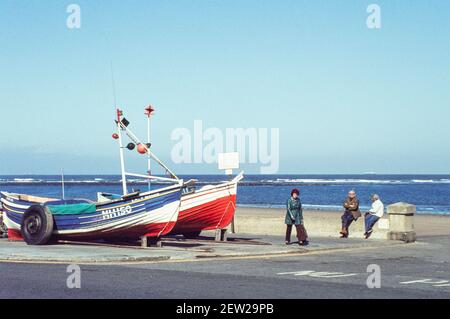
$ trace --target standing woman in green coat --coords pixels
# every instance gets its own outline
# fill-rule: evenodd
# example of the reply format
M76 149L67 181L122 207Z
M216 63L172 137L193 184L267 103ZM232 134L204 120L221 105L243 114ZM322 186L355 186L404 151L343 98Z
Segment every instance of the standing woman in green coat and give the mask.
M300 191L297 189L293 189L291 192L291 197L287 201L287 210L285 220L285 224L287 225L285 241L286 245L290 244L291 233L292 231L292 226L295 225L297 233L297 236L299 245L304 246L308 245L307 234L306 230L303 223L303 214L302 205L299 197Z

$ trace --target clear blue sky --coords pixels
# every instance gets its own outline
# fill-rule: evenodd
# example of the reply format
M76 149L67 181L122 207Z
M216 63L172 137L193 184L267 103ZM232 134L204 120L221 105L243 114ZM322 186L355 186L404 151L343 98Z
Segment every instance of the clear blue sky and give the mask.
M154 150L179 173L216 173L216 165L173 165L169 155L174 142L170 141L170 134L175 127L192 128L194 119L202 119L205 127L255 127L280 128L280 173L449 173L450 153L450 1L298 1L229 0L217 1L198 0L180 1L75 1L1 0L0 8L0 174L57 174L62 166L68 174L119 173L118 150L110 136L114 129L110 61L114 63L118 104L124 108L138 133L145 135L145 121L141 110L150 102L158 109L153 122ZM81 7L82 26L79 31L66 28L66 6L77 2ZM366 28L366 8L371 3L380 4L383 28L377 30ZM130 163L134 171L146 165L134 153ZM250 173L259 171L259 165L244 166Z

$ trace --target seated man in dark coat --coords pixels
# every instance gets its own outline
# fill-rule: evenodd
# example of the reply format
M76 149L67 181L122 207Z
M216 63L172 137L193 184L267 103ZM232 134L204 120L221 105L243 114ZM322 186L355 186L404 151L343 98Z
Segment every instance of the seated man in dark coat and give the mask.
M361 214L359 210L359 201L354 190L351 190L348 194L348 196L343 205L345 211L341 218L342 222L342 229L340 232L342 238L348 238L349 234L349 228L351 223L361 217Z

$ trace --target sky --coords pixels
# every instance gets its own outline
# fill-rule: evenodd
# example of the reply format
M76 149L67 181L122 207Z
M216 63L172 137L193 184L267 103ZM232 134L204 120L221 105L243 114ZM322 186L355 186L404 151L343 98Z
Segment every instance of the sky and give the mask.
M117 142L112 139L115 106L122 108L136 134L146 137L146 119L142 110L150 103L157 109L152 119L152 149L165 163L179 174L199 174L220 173L215 163L175 163L171 154L178 141L170 139L175 129L185 128L193 133L195 120L201 120L204 128L216 128L224 132L228 128L280 129L278 143L268 145L279 150L277 173L295 174L336 173L449 173L450 145L450 1L383 1L219 0L122 1L2 0L0 6L0 174L58 174L62 168L68 174L120 174ZM366 24L368 6L372 2L380 6L381 29L369 29ZM77 3L81 10L81 29L67 28L67 6ZM126 152L128 170L145 172L145 158L134 152ZM240 165L248 173L260 173L262 164L245 162ZM113 93L112 72L114 76L116 99Z

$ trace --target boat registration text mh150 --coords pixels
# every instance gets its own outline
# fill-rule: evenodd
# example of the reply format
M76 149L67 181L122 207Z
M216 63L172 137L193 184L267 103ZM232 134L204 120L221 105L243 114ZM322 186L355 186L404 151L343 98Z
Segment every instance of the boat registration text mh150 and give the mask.
M114 218L127 215L133 212L131 206L124 206L126 207L115 208L107 210L103 212L102 213L103 220L111 219Z

